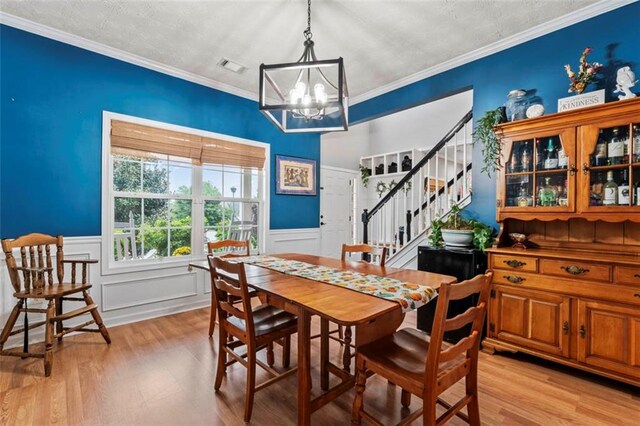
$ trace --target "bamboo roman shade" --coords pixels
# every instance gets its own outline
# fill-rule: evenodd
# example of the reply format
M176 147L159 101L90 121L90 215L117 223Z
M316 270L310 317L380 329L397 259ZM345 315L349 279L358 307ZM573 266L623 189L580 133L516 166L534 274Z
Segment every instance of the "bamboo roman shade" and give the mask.
M264 148L204 137L192 134L174 131L137 124L116 120L111 120L111 153L139 156L148 156L152 154L160 154L188 158L197 163L221 164L241 167L263 169L265 160L265 152Z

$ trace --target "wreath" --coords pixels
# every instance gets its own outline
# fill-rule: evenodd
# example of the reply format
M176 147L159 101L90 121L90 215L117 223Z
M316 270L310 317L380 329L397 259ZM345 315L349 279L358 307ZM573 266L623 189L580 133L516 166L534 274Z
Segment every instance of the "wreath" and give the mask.
M380 199L384 193L388 190L386 183L382 181L381 181L377 183L376 187L376 191L378 194Z

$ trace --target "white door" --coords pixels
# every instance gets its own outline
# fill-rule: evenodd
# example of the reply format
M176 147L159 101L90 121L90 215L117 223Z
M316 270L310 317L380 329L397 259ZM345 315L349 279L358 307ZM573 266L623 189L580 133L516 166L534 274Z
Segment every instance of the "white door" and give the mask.
M354 183L357 178L357 172L348 170L328 167L321 167L321 203L320 207L321 255L330 257L339 258L341 253L341 247L343 243L352 243L353 216Z

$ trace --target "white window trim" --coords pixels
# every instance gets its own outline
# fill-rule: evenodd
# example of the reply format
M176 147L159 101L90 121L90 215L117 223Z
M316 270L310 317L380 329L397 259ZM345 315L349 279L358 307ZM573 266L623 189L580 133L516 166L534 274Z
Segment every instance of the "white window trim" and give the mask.
M113 164L111 153L111 121L116 120L174 131L181 132L253 146L265 148L265 160L262 184L262 199L257 202L262 205L261 214L258 224L259 242L258 251L263 254L266 250L270 211L270 145L266 143L162 122L107 111L103 111L102 136L102 176L101 187L102 191L101 226L101 267L102 275L107 275L186 266L193 261L205 259L205 254L200 254L200 250L189 256L169 257L154 259L116 262L112 255L114 244L114 232L112 219L114 194L112 182ZM204 245L203 237L197 232L192 232L192 239L193 247L199 247ZM194 197L194 205L203 206L203 196ZM203 224L192 221L192 230L203 228ZM200 193L194 185L200 185L199 180L195 179L193 183L193 189L196 194ZM194 168L196 174L200 172L200 168Z

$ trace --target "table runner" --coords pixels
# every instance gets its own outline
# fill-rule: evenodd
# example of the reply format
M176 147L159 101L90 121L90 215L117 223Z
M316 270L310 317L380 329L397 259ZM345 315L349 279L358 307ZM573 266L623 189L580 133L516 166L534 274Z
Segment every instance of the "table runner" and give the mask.
M401 305L403 312L414 310L426 304L436 296L437 292L431 287L408 282L404 282L396 279L368 274L364 274L353 271L348 271L292 260L263 255L254 256L229 258L225 260L235 263L244 263L259 266L289 275L305 278L346 288L385 299L395 301Z

